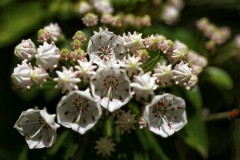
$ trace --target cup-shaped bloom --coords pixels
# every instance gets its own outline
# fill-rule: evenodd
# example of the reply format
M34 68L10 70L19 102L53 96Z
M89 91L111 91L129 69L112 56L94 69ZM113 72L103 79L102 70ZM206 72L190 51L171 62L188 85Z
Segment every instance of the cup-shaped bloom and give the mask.
M92 77L91 82L90 82L93 95L99 100L101 106L112 112L126 104L131 98L130 81L125 72L122 70L116 67L102 67L97 70L96 74Z
M51 115L47 113L46 108L42 109L44 110L39 110L36 106L34 109L29 109L25 111L22 112L19 118L15 124L14 127L15 128L19 131L21 135L25 136L25 139L30 149L39 148L50 147L55 141L57 136L56 131L59 126L55 121L55 114Z
M68 69L67 70L64 66L62 72L60 71L56 71L56 72L58 76L58 78L54 78L54 81L58 82L58 87L62 88L62 92L69 91L71 91L75 89L78 89L77 83L81 81L77 76L77 72L74 72L72 67L71 67Z
M33 42L29 39L27 40L22 40L22 42L15 47L14 54L19 58L22 60L28 60L28 61L32 59L35 56L36 52L36 48Z
M148 125L149 130L163 137L167 137L171 135L179 130L184 127L187 122L185 107L185 102L182 98L174 96L174 95L166 93L167 94L159 95L155 96L150 104L146 106L143 116Z
M75 131L81 134L83 134L94 126L98 121L102 113L101 107L100 106L91 95L89 91L89 89L88 89L84 91L73 91L71 92L67 95L63 96L59 103L58 102L57 111L57 115L58 123L68 128L72 128Z
M38 52L35 56L36 60L36 64L41 66L42 67L46 69L48 69L52 70L57 67L58 61L60 57L60 51L55 45L53 41L51 44L49 44L46 42L44 42L42 46L39 46L38 51Z
M158 86L157 84L156 86L156 79L158 78L154 77L151 77L151 72L150 72L143 74L139 74L139 75L134 77L134 81L135 82L131 83L131 87L133 87L133 91L135 94L137 99L142 98L144 98L146 101L149 97L150 96L154 96L155 94L154 95L154 90L156 90Z
M58 24L56 23L50 23L49 25L44 27L44 30L50 33L51 37L51 38L53 41L57 41L59 38L61 34L61 30Z
M30 76L30 74L32 71L33 70L31 64L26 63L26 60L21 62L23 63L20 66L18 63L17 67L15 67L11 77L12 77L13 81L14 84L18 87L24 89L30 89L31 85L32 87L32 82Z
M89 55L90 59L93 63L100 64L104 64L115 63L122 60L125 57L126 51L124 46L122 40L113 33L109 31L106 29L104 30L100 28L100 31L95 33L90 39L88 45L87 51Z

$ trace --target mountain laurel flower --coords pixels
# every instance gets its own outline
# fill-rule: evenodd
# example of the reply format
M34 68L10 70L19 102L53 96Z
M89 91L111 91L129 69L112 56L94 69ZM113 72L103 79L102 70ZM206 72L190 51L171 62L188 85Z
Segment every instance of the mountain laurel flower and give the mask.
M164 40L163 42L159 43L159 44L158 48L164 53L162 54L167 54L167 55L172 53L173 49L173 45L174 43L170 40Z
M168 25L172 25L177 22L178 19L180 15L180 10L177 8L170 5L166 5L163 10L162 17L163 21Z
M103 64L105 65L113 62L114 63L118 63L118 62L123 60L125 56L126 52L126 50L121 39L114 34L114 33L109 31L106 29L104 30L100 28L100 30L99 32L95 32L94 34L90 39L88 45L87 52L91 61L99 65Z
M98 16L93 13L88 13L85 15L84 16L82 19L82 22L88 27L94 26L97 25L98 21Z
M140 63L141 57L135 57L134 55L132 56L128 55L128 58L126 59L124 64L123 65L124 68L127 72L129 76L133 76L131 75L136 74L142 71L142 68L139 66L143 64L142 63L141 61Z
M173 49L172 53L168 54L167 57L172 64L174 64L182 60L183 60L187 59L187 55L189 51L188 52L188 47L184 44L181 42L177 40L174 42Z
M11 77L12 77L13 81L14 84L18 87L24 89L30 89L31 85L32 87L32 82L30 77L30 73L31 73L33 69L30 63L28 64L25 59L20 66L18 63L17 67L15 67Z
M187 121L185 107L185 101L181 98L168 93L164 94L155 96L150 104L146 106L143 114L143 118L146 120L149 130L155 133L156 134L161 136L165 138L172 135L173 133L178 131L186 125Z
M135 54L134 53L135 57L139 57L142 59L140 59L142 63L146 62L150 57L148 51L145 49L142 49L138 50Z
M115 150L115 148L114 148L116 144L112 142L112 139L105 137L103 138L102 136L100 139L96 141L96 146L94 147L97 151L97 154L101 154L103 157L107 157L111 156L111 152L114 152Z
M30 75L31 80L36 83L39 84L43 84L49 76L45 69L40 67L35 67L33 68L35 69L31 70Z
M92 7L88 2L84 1L80 1L78 5L77 6L76 11L80 13L81 14L85 14L91 11Z
M25 136L25 139L30 149L34 149L48 147L52 146L55 141L57 136L56 131L59 126L55 121L55 114L51 115L47 113L46 108L42 109L44 110L39 110L36 106L34 109L29 109L25 111L22 112L19 118L15 124L14 127L15 128L19 131L21 135Z
M138 123L137 122L135 119L136 114L135 116L135 114L131 114L131 111L130 110L126 112L125 111L119 112L121 113L117 115L117 121L115 122L121 131L121 133L124 133L125 131L129 133L131 132L131 129L135 129L134 124Z
M156 68L154 68L154 72L153 76L156 77L157 77L157 83L160 83L161 86L165 86L171 84L172 76L172 65L166 65L166 63L161 64L159 63L158 63Z
M163 41L167 39L165 37L161 35L158 35L154 36L152 35L144 39L144 44L145 42L146 48L150 49L148 50L152 50L154 51L158 49L159 44L163 42Z
M200 55L194 51L190 50L188 54L188 63L191 65L195 65L203 67L206 67L208 63L208 61L205 57Z
M146 101L151 95L151 97L155 95L154 92L154 90L156 90L158 86L157 84L156 86L156 81L157 77L153 77L151 76L151 72L147 72L149 73L144 73L146 74L141 73L138 75L134 77L134 82L130 84L133 89L134 94L135 93L137 99L142 98L144 98Z
M122 37L120 37L123 41L124 42L124 46L126 46L128 50L129 50L133 53L136 53L137 50L144 48L143 39L141 38L142 36L142 34L137 34L135 31L132 35L129 31L127 35L124 33Z
M141 17L140 22L142 26L151 26L151 17L148 15L143 15L145 16Z
M90 78L95 74L95 70L97 67L97 66L92 64L91 62L83 61L78 60L78 65L74 67L79 71L76 71L83 80L85 82L89 82Z
M100 67L96 72L96 73L92 78L90 82L91 87L93 95L97 98L101 106L108 110L108 111L112 112L120 108L127 103L128 103L131 98L130 80L129 79L124 71L116 67Z
M82 43L84 43L86 40L85 34L81 31L77 31L72 38L74 40L78 40Z
M49 25L44 27L44 30L50 33L51 37L51 40L56 41L54 42L58 41L59 38L61 34L61 30L58 24L56 23L50 23Z
M22 60L26 60L28 61L30 60L35 56L36 52L36 48L34 44L31 40L32 39L27 39L29 40L22 40L22 42L15 47L14 54L19 58Z
M188 82L183 84L183 88L184 87L188 90L189 90L193 87L195 86L198 81L198 79L197 75L192 75L189 81Z
M57 109L57 115L58 123L64 126L65 127L70 128L77 132L81 134L83 134L94 126L98 121L101 116L102 112L101 108L99 104L91 95L89 91L89 89L88 89L84 91L73 91L66 95L62 97L62 98L58 104Z
M189 83L187 82L191 79L192 75L192 70L188 65L188 63L184 63L182 60L180 63L175 66L173 72L172 70L173 78L176 84L183 85L186 83Z
M104 12L101 16L100 22L104 24L112 24L113 22L113 15L110 13Z
M49 32L43 29L40 29L38 32L38 40L36 41L41 42L43 42L41 43L46 42L50 39L51 35Z
M107 13L111 13L115 10L113 8L110 0L91 0L94 7L98 12L102 13L106 12Z
M36 64L39 66L40 66L45 69L50 69L51 71L55 68L57 67L58 61L60 57L60 50L56 47L54 42L53 42L50 44L49 44L46 42L44 42L43 45L41 45L39 46L37 54L35 56L36 60Z
M77 77L78 73L73 71L73 67L71 67L68 69L66 69L63 65L62 72L60 71L56 71L56 72L58 76L58 78L54 78L54 82L55 80L58 84L56 85L60 88L62 88L62 93L64 93L66 91L71 91L75 89L78 89L77 82L78 84L81 80Z

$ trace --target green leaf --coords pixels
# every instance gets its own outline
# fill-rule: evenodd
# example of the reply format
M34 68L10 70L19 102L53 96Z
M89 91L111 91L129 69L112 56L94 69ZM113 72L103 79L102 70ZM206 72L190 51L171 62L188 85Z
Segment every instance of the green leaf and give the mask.
M195 149L205 158L207 158L208 154L208 138L205 123L203 119L202 112L202 100L200 92L198 87L196 87L191 90L186 90L186 95L189 101L191 102L192 106L187 106L187 109L191 110L192 109L193 110L191 114L188 114L188 122L187 124L178 134L188 145ZM194 107L192 108L189 107Z
M206 77L207 81L211 83L217 87L219 87L221 89L231 89L233 87L233 83L232 79L229 74L225 71L219 68L215 67L208 67L205 69Z
M24 147L21 152L18 158L18 160L27 160L28 158L27 159L28 152L28 148L26 147Z
M5 23L1 23L0 28L0 47L2 47L15 42L16 41L18 41L20 37L21 37L38 26L39 23L40 25L41 20L47 16L41 6L41 3L36 1L32 1L34 2L21 3L14 6L9 7L9 8L3 11L4 15L0 17L0 21Z
M153 70L153 69L159 61L160 61L162 57L161 57L160 53L153 52L149 52L150 54L150 58L147 62L142 65L142 67L145 73L146 72Z

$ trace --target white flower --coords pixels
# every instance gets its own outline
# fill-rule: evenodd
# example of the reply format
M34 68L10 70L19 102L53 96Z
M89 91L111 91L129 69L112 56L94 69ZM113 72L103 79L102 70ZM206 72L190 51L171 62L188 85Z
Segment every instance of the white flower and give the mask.
M143 64L142 63L141 61L140 63L141 57L137 56L137 57L133 55L132 58L129 54L127 59L126 59L124 64L123 65L123 66L127 72L129 76L130 75L131 76L133 74L137 74L137 73L142 71L142 68L139 66Z
M167 57L171 62L173 64L174 64L179 61L183 60L187 58L188 51L188 47L183 43L177 40L174 42L173 49L172 53L168 54Z
M78 6L77 10L80 14L84 14L88 12L92 9L91 5L87 2L83 1L80 1Z
M173 72L172 70L173 78L176 84L183 85L185 84L183 83L189 83L187 82L191 79L192 73L192 69L188 67L188 64L183 62L182 60L180 63L175 66Z
M81 77L82 77L84 82L87 82L91 79L89 78L95 74L95 70L97 67L97 66L92 64L91 62L83 61L78 60L78 64L80 65L74 67L78 70L77 72L80 76Z
M188 82L183 84L184 87L188 90L190 90L198 81L198 77L196 75L192 75L189 81Z
M48 69L52 70L57 67L58 61L60 57L60 52L59 50L55 45L53 41L51 44L49 44L46 42L44 42L42 46L40 45L38 49L38 53L35 56L36 60L36 64L39 65L45 69Z
M111 112L112 112L126 104L131 98L130 82L125 72L116 67L102 67L97 70L96 74L92 78L91 83L90 81L92 91L94 96L100 101L100 105L102 106Z
M155 77L157 77L157 82L161 84L163 86L171 84L172 76L172 65L166 65L166 63L161 64L159 63L158 63L156 68L154 68L154 72L156 72L152 75Z
M206 67L208 63L207 59L203 56L200 55L194 51L190 50L188 54L188 60L189 64L194 65L196 65L202 67Z
M180 13L179 9L174 7L170 5L168 5L164 7L163 12L162 18L165 23L169 25L171 25L175 23L178 19L180 15Z
M149 50L154 50L158 49L159 44L163 42L165 42L163 41L167 39L165 37L161 35L158 35L154 36L152 35L144 39L144 42L146 46Z
M22 60L26 60L28 61L30 60L35 56L36 52L36 48L34 44L31 40L32 39L27 39L29 40L22 40L22 42L15 47L14 54L19 58Z
M184 127L187 122L186 114L185 109L185 102L182 98L174 96L174 95L166 93L167 94L159 95L155 96L150 104L146 106L145 110L144 111L143 117L146 121L148 125L150 131L151 131L163 137L167 137L178 131L182 128Z
M63 66L62 70L64 71L60 72L62 71L56 71L56 72L58 76L58 78L54 78L54 81L58 82L58 87L62 88L62 92L69 91L71 91L75 89L78 89L77 83L81 81L77 76L77 72L74 72L72 67L71 67L68 69L67 69Z
M93 5L96 9L98 12L105 13L103 12L112 13L113 12L113 8L111 4L110 0L92 0Z
M106 29L104 30L100 28L100 30L99 32L95 32L93 36L90 39L88 44L87 53L89 54L90 60L91 61L94 63L102 65L101 64L117 63L119 61L123 60L124 56L125 58L126 51L123 45L123 43L121 39L111 32Z
M28 64L27 65L26 61L22 61L22 63L20 66L18 63L17 67L15 67L11 77L12 77L13 81L14 84L18 87L24 89L30 89L31 85L32 87L32 82L30 76L31 70L32 72L32 67L30 63Z
M157 84L156 86L156 82L155 84L157 78L155 77L151 77L151 72L150 72L143 74L139 74L139 75L134 77L134 81L135 82L131 83L131 87L133 87L133 91L135 94L137 98L141 98L141 97L145 99L146 100L147 100L149 96L154 96L155 94L154 95L154 90L156 90L158 86Z
M88 89L84 91L73 91L68 94L68 95L64 96L58 104L57 109L57 115L58 123L68 128L72 128L75 131L81 134L83 134L90 129L96 124L100 117L102 113L101 107L100 106L91 95L89 91L89 89Z
M36 106L34 109L29 109L25 111L23 111L14 126L23 136L25 136L26 141L30 149L39 148L50 147L55 141L57 136L56 131L59 126L55 121L55 115L51 115L47 113L46 108L42 109L44 110L39 110Z
M51 37L52 40L56 42L59 38L61 34L61 30L58 24L56 23L50 23L49 25L44 27L44 30L50 33Z
M127 35L124 33L122 37L120 37L124 42L124 46L126 46L132 53L136 53L136 51L142 48L144 48L143 39L141 38L142 34L137 34L135 31L132 35L129 31Z
M45 79L49 77L49 76L45 69L40 67L35 67L33 68L35 69L31 70L30 75L31 80L35 82L36 83L42 84L43 83L47 80Z

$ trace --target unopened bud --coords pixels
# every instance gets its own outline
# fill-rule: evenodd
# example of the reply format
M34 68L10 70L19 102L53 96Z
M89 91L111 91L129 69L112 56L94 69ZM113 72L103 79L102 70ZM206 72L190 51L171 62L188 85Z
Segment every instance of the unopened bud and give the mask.
M43 42L41 43L48 41L50 39L51 35L50 33L43 29L40 29L38 32L38 42Z

